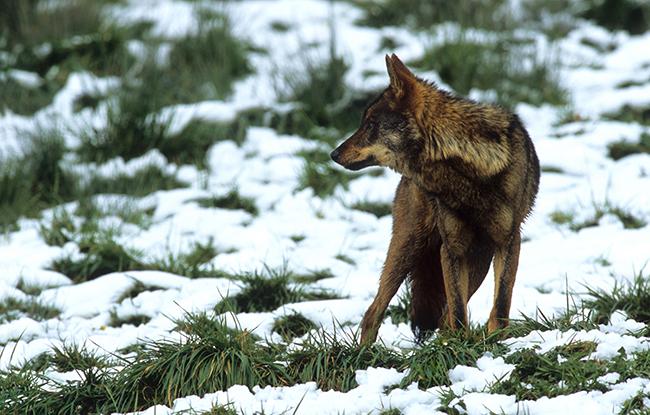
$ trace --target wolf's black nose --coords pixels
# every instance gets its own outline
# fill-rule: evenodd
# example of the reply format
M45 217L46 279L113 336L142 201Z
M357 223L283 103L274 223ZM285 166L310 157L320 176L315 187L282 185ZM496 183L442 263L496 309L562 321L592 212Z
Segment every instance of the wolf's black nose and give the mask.
M341 149L337 148L331 152L330 157L336 162L338 162L338 158L340 154L340 150Z

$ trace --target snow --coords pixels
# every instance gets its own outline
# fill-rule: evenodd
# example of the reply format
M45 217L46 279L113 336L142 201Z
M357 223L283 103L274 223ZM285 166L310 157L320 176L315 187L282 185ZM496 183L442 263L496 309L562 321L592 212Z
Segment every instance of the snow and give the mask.
M269 128L250 127L242 147L230 141L217 142L206 154L210 173L204 178L193 166L174 167L156 150L126 162L119 157L102 164L74 164L71 169L103 175L130 174L153 164L177 175L191 187L154 193L134 202L141 207L156 207L149 229L124 226L119 242L154 259L188 250L194 242L212 240L220 253L209 264L225 271L240 272L287 266L298 272L329 269L335 277L314 284L338 292L344 299L286 304L270 312L228 316L228 322L274 340L273 319L297 311L328 331L348 322L356 328L375 293L391 230L391 217L380 218L348 208L357 201L390 202L400 176L387 170L381 177L364 176L352 181L348 189L337 188L335 196L321 201L310 189L295 191L303 161L296 152L324 147L301 137L279 134ZM577 303L586 287L608 289L631 278L647 264L650 226L626 230L615 216L605 215L596 226L574 232L549 220L553 211L573 212L578 220L590 218L598 206L613 203L649 220L650 188L650 154L635 155L616 161L607 157L607 144L623 139L633 141L649 128L641 125L596 119L626 106L650 105L650 83L618 89L620 82L650 79L647 51L650 47L650 35L613 34L585 22L558 43L563 57L561 80L572 91L572 109L582 120L556 127L563 109L520 104L517 110L534 140L542 166L560 168L562 173L543 173L535 210L525 225L519 268L510 317L535 316L540 309L547 317L565 310L568 294ZM47 269L52 260L77 249L74 243L63 248L47 246L38 233L38 221L22 218L20 230L0 238L0 299L25 296L16 287L19 281L44 288L38 299L62 309L60 317L40 322L24 317L0 325L0 369L20 364L64 342L81 344L106 354L145 339L168 338L174 321L186 312L206 310L242 289L234 282L220 277L196 280L157 271L115 272L75 286L66 276ZM467 414L500 413L554 414L575 411L592 414L618 413L623 402L641 391L650 392L650 379L620 380L613 372L600 378L611 390L584 392L533 401L516 401L515 397L488 393L486 389L498 379L507 379L514 367L500 358L485 354L472 366L457 366L449 372L450 386L419 390L416 385L387 391L383 388L399 383L406 373L382 367L356 371L357 387L348 392L319 390L314 382L285 387L248 388L235 385L225 391L176 399L172 408L158 405L140 413L161 414L208 410L215 404L230 404L244 413L292 413L303 414L378 413L383 409L398 408L405 414L432 414L441 404L441 395L450 389L459 397L449 405ZM236 31L270 52L270 57L252 54L256 74L236 83L233 96L227 100L169 106L160 115L172 121L171 133L178 133L193 119L220 122L232 121L239 110L261 106L284 107L276 103L276 74L293 68L298 60L323 56L327 50L329 18L333 12L337 32L336 47L351 65L347 83L365 90L386 86L384 59L378 48L382 35L394 37L400 45L395 52L405 60L420 57L426 45L421 36L401 28L368 29L353 24L360 12L350 4L337 2L331 11L328 2L279 0L228 3L226 11L234 17ZM106 107L73 113L73 99L86 92L104 93L119 84L117 80L80 72L72 74L51 105L28 118L8 112L0 116L0 155L21 150L19 133L53 121L102 127ZM636 336L646 326L618 312L596 330L535 331L524 337L504 340L511 352L531 348L541 353L578 340L597 343L589 359L612 359L622 348L628 356L650 348L650 339ZM132 1L126 6L113 6L110 15L116 22L154 21L152 35L175 39L195 30L194 7L189 1ZM234 189L254 199L261 213L257 217L241 210L200 208L195 199L223 195ZM379 339L391 347L414 348L412 333L407 324L394 325L388 318L379 330ZM494 285L490 276L469 303L472 322L485 322L491 309ZM141 314L153 318L141 326L106 327L111 311L122 317ZM580 43L581 38L618 45L613 52L600 53ZM41 80L34 74L13 70L8 75L26 85L37 86ZM154 288L131 299L117 300L138 282ZM271 31L270 24L281 20L291 28L287 33ZM78 145L78 138L66 131L68 145ZM340 253L352 258L354 266L335 258ZM435 32L443 36L454 28L442 27ZM441 83L436 73L419 74ZM298 235L306 237L297 244L291 237ZM318 44L306 53L305 44ZM603 265L597 258L605 258L610 265ZM378 74L364 79L366 71Z

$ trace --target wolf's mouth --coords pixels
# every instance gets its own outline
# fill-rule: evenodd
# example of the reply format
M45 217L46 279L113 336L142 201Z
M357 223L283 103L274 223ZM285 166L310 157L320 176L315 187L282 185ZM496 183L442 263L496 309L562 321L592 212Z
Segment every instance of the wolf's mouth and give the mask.
M372 156L360 161L356 161L348 165L344 165L345 168L351 170L356 171L366 167L373 166L377 165L377 162L374 156Z

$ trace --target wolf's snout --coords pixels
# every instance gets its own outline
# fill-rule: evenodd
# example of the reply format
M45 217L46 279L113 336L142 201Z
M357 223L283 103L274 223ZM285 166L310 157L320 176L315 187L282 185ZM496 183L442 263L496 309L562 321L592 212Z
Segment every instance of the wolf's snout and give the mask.
M340 164L339 158L340 156L341 150L340 152L340 147L337 147L336 149L331 152L330 156L332 160Z

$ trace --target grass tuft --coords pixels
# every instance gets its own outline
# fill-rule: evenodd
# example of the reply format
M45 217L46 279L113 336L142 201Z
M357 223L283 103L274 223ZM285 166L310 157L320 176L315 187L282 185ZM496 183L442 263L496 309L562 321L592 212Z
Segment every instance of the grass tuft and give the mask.
M619 220L625 229L639 229L644 227L648 224L646 220L621 206L615 205L608 199L601 203L593 202L593 214L581 220L577 220L575 212L571 211L565 211L557 210L551 213L550 218L552 222L561 225L568 225L569 229L575 232L578 232L583 229L591 227L598 226L600 220L606 215L613 215Z
M151 317L143 314L120 315L114 310L112 310L109 315L110 319L107 326L114 327L120 327L124 325L132 325L136 327L147 323L151 321Z
M241 291L235 295L226 297L221 302L215 306L215 312L219 313L230 312L236 313L245 312L257 312L272 311L285 304L298 302L338 298L334 293L323 289L317 290L309 289L303 284L293 282L294 275L285 268L275 269L266 268L264 272L254 272L234 277L243 283Z
M236 210L239 209L247 212L254 216L259 215L259 210L256 205L254 199L242 196L235 187L226 194L222 196L214 196L210 198L203 198L194 200L203 208L213 208L232 209Z
M626 123L638 123L646 126L650 126L650 107L636 106L632 106L626 104L617 111L604 114L603 118L618 121Z
M325 390L333 389L339 391L346 392L357 386L355 375L355 370L364 370L370 367L400 367L403 363L403 357L379 344L374 344L369 346L359 345L357 339L352 336L341 338L323 331L311 335L302 343L302 347L289 352L287 357L288 361L288 370L297 382L315 381L320 389Z
M89 182L84 188L84 192L89 195L96 194L118 194L136 196L144 196L150 193L161 190L169 190L186 186L186 184L180 181L172 174L155 165L150 165L137 171L131 175L125 173L119 173L113 176L107 177L97 175L91 178Z
M478 358L488 351L496 355L501 354L507 348L497 342L496 336L485 337L483 329L472 329L468 334L440 332L434 337L412 352L409 356L405 366L410 369L408 374L403 380L401 386L404 387L416 381L421 389L427 389L434 386L449 385L449 371L457 365L473 366Z
M78 244L81 255L78 259L67 256L56 259L51 263L51 268L69 277L76 283L87 281L109 273L130 270L140 270L145 269L145 265L139 258L141 253L125 248L116 241L116 234L108 229L97 233L84 235Z
M153 341L146 344L143 352L116 377L114 395L119 410L126 411L141 410L155 404L164 404L171 406L175 398L191 395L200 395L220 390L226 390L233 385L244 385L250 387L272 385L277 386L289 383L289 377L284 367L275 361L268 348L257 343L256 338L246 331L236 331L227 327L224 321L217 319L210 319L199 315L199 317L187 316L180 326L185 326L184 340L179 342L170 340Z
M608 156L614 160L618 160L633 154L646 154L650 153L650 133L642 133L638 142L631 142L624 140L622 140L610 143L607 147L608 151Z
M64 169L62 163L66 149L64 139L59 130L53 128L49 129L39 127L35 130L26 134L26 142L21 155L4 157L0 162L0 229L10 229L14 227L17 220L22 216L35 217L41 209L60 203L71 200L76 196L79 187L77 177Z
M20 299L12 297L7 297L0 301L0 323L6 323L23 317L27 317L39 321L48 320L56 317L60 315L61 311L53 305L45 303L37 298L29 295L27 299Z
M54 348L54 355L42 354L38 359L38 364L27 363L23 368L6 372L0 372L0 400L3 404L3 412L18 414L41 414L104 413L111 412L112 406L107 404L111 401L109 389L114 373L111 362L104 358L88 352L77 346L64 346L60 348ZM37 370L44 370L52 364L59 371L75 371L81 380L77 381L57 381Z
M628 317L641 322L650 323L650 281L641 270L630 283L622 284L617 282L612 289L606 290L594 289L586 286L588 297L584 302L584 307L593 311L595 320L601 323L606 323L614 311L619 310L624 311Z
M209 239L206 243L194 242L191 248L188 252L176 254L171 253L159 260L151 262L145 266L149 269L153 269L191 278L231 278L231 275L223 271L216 269L208 263L220 253L215 246L213 240Z
M274 321L273 327L273 331L278 333L287 343L296 337L300 337L312 330L318 327L310 320L300 313L294 312L294 313L280 317Z
M169 57L169 65L165 68L165 72L173 89L168 98L170 104L182 102L187 103L211 99L223 99L229 95L234 81L253 72L246 53L251 48L247 43L235 37L233 33L233 25L227 15L211 13L200 18L196 32L187 35L174 44Z
M376 202L365 200L356 202L350 206L351 208L373 214L378 218L392 214L392 203L380 202Z

